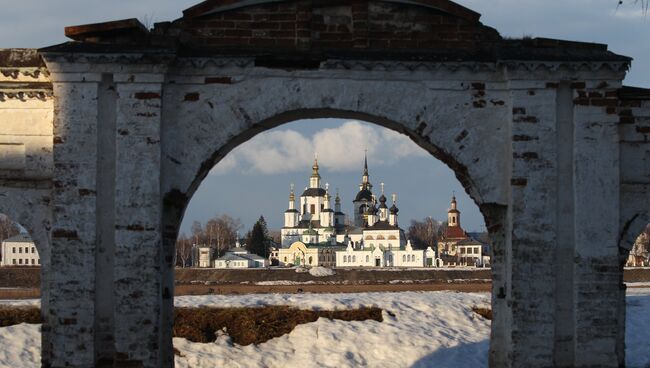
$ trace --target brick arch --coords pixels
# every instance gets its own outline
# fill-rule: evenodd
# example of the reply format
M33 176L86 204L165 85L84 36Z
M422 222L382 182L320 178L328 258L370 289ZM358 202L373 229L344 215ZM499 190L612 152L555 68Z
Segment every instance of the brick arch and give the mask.
M642 211L632 214L629 218L623 219L623 225L621 231L619 243L619 251L621 255L621 260L624 264L638 236L650 223L650 213L647 211Z

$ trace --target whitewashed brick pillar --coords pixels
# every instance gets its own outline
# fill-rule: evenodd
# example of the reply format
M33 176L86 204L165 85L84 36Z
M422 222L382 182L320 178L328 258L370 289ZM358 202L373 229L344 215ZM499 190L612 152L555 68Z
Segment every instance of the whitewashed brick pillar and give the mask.
M43 359L45 365L82 367L131 365L149 367L171 366L173 362L171 343L171 318L160 317L164 306L173 302L173 288L161 285L162 200L160 190L160 125L162 110L162 90L168 57L158 55L150 60L163 60L158 64L145 62L142 55L77 55L75 59L46 54L48 66L52 73L56 98L54 133L54 174L52 242L52 292L48 312L50 337ZM170 330L163 339L160 331Z

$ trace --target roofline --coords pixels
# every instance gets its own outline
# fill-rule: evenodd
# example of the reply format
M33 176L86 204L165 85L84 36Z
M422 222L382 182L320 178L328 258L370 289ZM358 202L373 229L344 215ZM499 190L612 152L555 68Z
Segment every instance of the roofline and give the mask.
M273 3L285 2L290 0L208 0L191 7L183 11L183 17L191 18L252 6ZM481 14L449 0L379 0L386 2L406 4L430 8L442 11L459 17L471 22L477 22L481 19Z

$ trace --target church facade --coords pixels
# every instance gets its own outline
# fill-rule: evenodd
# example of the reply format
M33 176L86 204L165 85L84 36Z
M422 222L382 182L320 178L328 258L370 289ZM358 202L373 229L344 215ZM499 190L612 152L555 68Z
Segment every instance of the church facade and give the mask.
M336 193L334 209L330 206L331 198L328 185L322 188L317 158L312 167L312 173L309 184L300 197L298 208L293 186L291 187L288 210L284 214L284 226L281 231L281 247L278 251L278 258L281 265L287 266L294 265L350 267L422 267L435 264L435 253L432 249L426 250L414 250L406 238L404 230L399 227L398 218L397 196L393 193L391 207L387 205L388 200L384 193L384 183L381 184L381 194L379 198L373 195L366 156L359 190L353 202L353 213L348 224L346 215L342 211L340 194Z

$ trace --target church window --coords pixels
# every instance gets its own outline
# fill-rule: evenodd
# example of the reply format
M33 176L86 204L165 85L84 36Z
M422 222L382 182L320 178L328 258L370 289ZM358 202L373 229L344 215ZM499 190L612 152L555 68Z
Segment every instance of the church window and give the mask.
M378 237L377 235L377 240L385 240L385 237L381 235L379 235Z
M15 266L16 262L16 259L11 260L14 262L12 262Z
M18 248L19 252L17 253L22 253L22 247L20 247Z
M320 206L322 212L324 209L324 204L321 204L321 208Z
M406 255L403 255L403 262L406 262Z
M13 252L15 255L16 251L16 247L13 247Z
M313 258L311 255L309 258L309 264L312 264L313 262Z
M366 255L366 262L369 262L369 255Z
M356 262L356 256L352 256L352 262Z
M22 259L19 259L19 264L22 264Z
M284 257L284 261L286 264L287 260L287 257Z
M315 210L315 204L311 204L311 212L313 215L316 211Z

